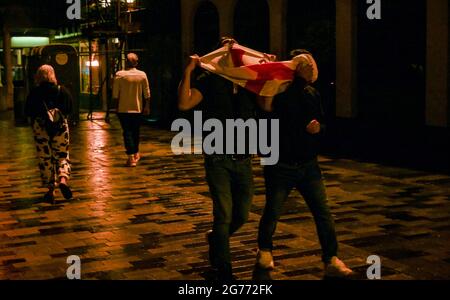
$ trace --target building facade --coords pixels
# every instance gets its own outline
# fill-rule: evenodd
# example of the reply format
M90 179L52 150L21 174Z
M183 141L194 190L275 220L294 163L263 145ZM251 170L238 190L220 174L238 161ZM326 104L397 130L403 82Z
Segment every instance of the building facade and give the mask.
M332 153L363 153L376 158L387 157L393 162L403 161L422 161L421 165L443 165L446 170L450 169L448 156L450 124L449 75L449 4L448 0L381 1L380 18L370 18L368 13L372 6L365 1L351 0L319 0L315 1L299 0L181 0L182 54L184 63L192 53L204 54L214 48L219 36L230 35L235 37L240 43L264 52L268 51L282 59L286 58L289 50L297 48L308 48L315 56L319 66L319 80L316 84L323 96L329 127L325 143Z
M0 111L14 107L13 94L16 85L20 82L25 59L33 45L11 45L12 37L21 37L25 31L33 36L48 38L45 42L70 44L78 50L80 78L80 104L82 108L109 109L111 82L114 71L119 68L127 51L137 52L141 58L141 67L149 76L152 92L152 117L162 120L167 127L179 115L176 108L177 86L188 57L194 53L202 55L214 49L220 36L233 36L242 44L261 51L278 55L278 59L286 59L290 49L307 48L315 55L320 71L317 86L322 96L329 126L327 143L333 151L352 149L356 152L372 152L376 156L398 150L395 159L415 160L419 157L439 157L433 151L439 151L448 161L450 122L449 84L449 4L447 0L399 0L393 1L381 0L381 19L370 19L367 14L370 4L359 0L163 0L93 0L85 1L92 14L84 12L81 21L67 20L65 13L68 5L63 0L56 8L38 4L33 0L22 0L26 5L16 5L14 0L0 3L0 22L3 30L0 57ZM12 9L23 17L10 18ZM5 52L13 54L6 60ZM115 7L123 7L122 14Z

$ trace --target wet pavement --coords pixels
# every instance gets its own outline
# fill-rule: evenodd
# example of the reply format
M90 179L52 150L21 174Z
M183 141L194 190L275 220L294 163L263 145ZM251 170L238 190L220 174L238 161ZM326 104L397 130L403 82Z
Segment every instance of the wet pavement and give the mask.
M81 258L83 279L149 279L178 280L203 279L208 277L207 244L204 233L212 226L211 203L205 181L201 156L174 156L169 148L173 133L144 126L142 130L142 159L137 168L126 168L120 126L115 116L110 125L101 120L83 121L71 133L73 178L70 182L74 193L73 201L65 201L58 193L56 206L44 203L31 131L29 127L14 127L11 112L0 114L0 279L63 279L66 275L68 255L77 255ZM321 157L320 161L324 172L329 200L335 220L340 246L340 257L358 273L354 278L365 279L368 255L377 255L381 257L383 279L450 279L450 176L385 166L377 164ZM271 274L264 274L255 269L257 227L264 204L264 185L261 168L255 159L255 176L256 192L249 221L231 240L234 272L239 279L265 278L269 275L276 280L322 279L321 253L311 215L297 191L291 194L274 239L276 246L274 253L276 268Z

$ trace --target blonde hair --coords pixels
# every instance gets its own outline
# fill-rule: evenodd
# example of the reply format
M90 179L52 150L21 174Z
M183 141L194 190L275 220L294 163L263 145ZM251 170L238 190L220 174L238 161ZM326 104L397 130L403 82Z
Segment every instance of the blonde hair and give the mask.
M38 70L35 76L35 83L38 85L48 82L56 85L57 83L55 72L53 67L49 65L42 65Z

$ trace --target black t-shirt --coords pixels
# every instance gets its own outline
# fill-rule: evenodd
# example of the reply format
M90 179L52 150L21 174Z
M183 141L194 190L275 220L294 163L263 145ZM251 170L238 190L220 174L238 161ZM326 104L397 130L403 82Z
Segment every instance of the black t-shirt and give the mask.
M232 82L215 74L205 71L203 71L195 80L192 87L200 91L203 96L203 102L202 109L204 117L209 118L216 118L220 120L233 119L241 118L245 120L252 118L255 118L255 95L241 87L237 87L237 93L235 93L235 88Z
M226 119L242 119L246 121L250 119L256 119L256 103L255 99L256 95L245 89L238 86L235 87L232 82L215 74L203 70L196 78L193 82L192 87L200 91L203 97L202 103L200 107L203 114L203 121L214 118L220 120L222 123L224 131L224 139L223 143L225 152L226 146ZM247 144L248 142L248 131L246 137ZM208 131L203 134L208 136ZM235 151L236 149L236 138L235 140Z
M311 86L305 86L301 83L294 81L294 83L283 93L275 97L274 102L274 111L272 116L280 120L280 157L279 161L286 163L302 163L316 158L318 153L319 141L320 134L312 135L306 131L306 127L311 121L315 119L323 125L323 111L319 94L317 90Z
M58 89L57 85L50 83L44 83L34 88L33 88L27 98L25 108L25 114L32 119L38 118L46 119L46 109L44 103L47 105L48 109L57 108L66 116L70 115L72 112L72 97L69 92L66 88L62 86Z

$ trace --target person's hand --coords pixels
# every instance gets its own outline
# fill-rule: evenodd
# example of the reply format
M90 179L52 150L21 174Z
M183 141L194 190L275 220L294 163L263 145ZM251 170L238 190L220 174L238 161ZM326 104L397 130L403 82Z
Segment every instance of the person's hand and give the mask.
M306 129L307 132L313 135L320 133L321 128L321 124L316 120L312 120L308 125Z
M264 58L263 58L258 62L261 64L271 62L275 62L277 59L276 55L275 55L264 53Z
M143 115L145 116L149 116L151 111L150 108L151 107L146 105L143 110Z
M190 55L190 59L188 64L186 68L186 72L192 72L196 67L200 65L200 57L196 54L191 56Z
M270 62L274 62L277 61L277 56L272 54L265 54Z

